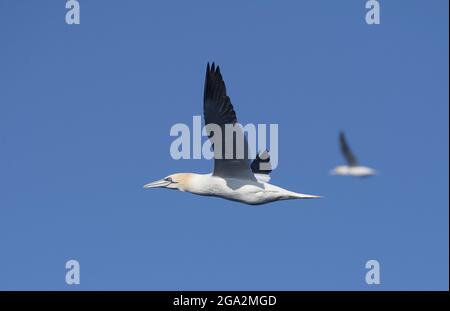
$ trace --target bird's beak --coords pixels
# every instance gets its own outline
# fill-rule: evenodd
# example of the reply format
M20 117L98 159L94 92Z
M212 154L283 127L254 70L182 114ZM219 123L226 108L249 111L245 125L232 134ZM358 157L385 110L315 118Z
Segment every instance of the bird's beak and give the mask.
M167 181L168 180L160 179L162 180L155 181L144 185L144 189L156 188L160 187L164 187L168 186L171 182Z

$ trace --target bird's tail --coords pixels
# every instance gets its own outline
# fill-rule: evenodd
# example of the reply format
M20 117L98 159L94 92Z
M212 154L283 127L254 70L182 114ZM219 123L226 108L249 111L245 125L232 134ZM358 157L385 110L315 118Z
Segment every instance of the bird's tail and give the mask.
M289 195L290 198L295 199L307 199L322 198L322 196L313 195L307 194L298 193L294 192L290 192Z

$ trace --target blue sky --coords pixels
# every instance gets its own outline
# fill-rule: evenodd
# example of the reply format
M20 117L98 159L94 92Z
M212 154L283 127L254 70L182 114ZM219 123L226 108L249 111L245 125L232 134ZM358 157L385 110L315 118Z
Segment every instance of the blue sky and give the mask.
M365 23L365 0L338 1L131 1L81 0L81 25L65 25L65 1L0 0L0 289L222 290L417 290L448 289L449 261L449 192L448 1L381 1L381 25L370 26ZM206 160L171 160L169 128L179 122L191 124L193 115L201 115L204 73L207 61L216 61L221 67L233 103L241 123L279 123L279 165L272 175L273 183L299 192L325 195L322 200L286 201L255 207L219 199L166 190L144 190L141 185L175 172L210 172L212 163ZM343 162L338 150L337 136L340 128L346 131L350 145L361 162L379 169L381 175L365 180L328 176L329 169ZM376 258L381 264L381 286L365 284L365 261ZM81 264L81 284L70 286L65 283L65 261L76 258Z

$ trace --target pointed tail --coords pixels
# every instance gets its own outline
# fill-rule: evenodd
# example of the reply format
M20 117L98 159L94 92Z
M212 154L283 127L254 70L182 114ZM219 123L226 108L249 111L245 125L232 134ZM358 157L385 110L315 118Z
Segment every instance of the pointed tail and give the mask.
M291 198L302 199L308 199L323 198L322 196L306 194L291 192L289 194Z

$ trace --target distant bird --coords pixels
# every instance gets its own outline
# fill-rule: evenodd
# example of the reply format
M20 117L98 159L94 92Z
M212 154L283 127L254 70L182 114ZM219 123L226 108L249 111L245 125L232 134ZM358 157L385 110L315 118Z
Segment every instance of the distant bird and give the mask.
M221 157L218 148L214 148L214 135L209 135L214 151L214 169L212 174L183 173L173 174L160 180L144 185L144 188L161 188L174 189L199 195L220 197L226 199L253 205L263 204L279 200L320 198L319 196L292 192L269 183L271 168L269 155L267 151L258 154L252 163L248 155L246 137L240 127L231 141L225 141ZM206 128L211 125L218 125L222 130L222 139L225 139L225 124L237 124L236 114L227 93L219 66L207 64L204 91L204 116ZM231 157L225 158L223 155L227 146L231 144L237 146L238 136L243 138L245 155L238 158L235 151ZM262 163L266 164L264 168Z
M339 136L339 140L340 148L342 154L347 161L348 165L337 166L337 167L333 169L330 173L333 175L346 175L360 177L366 177L371 176L376 174L375 170L371 168L359 165L356 158L350 149L343 132L340 132Z

